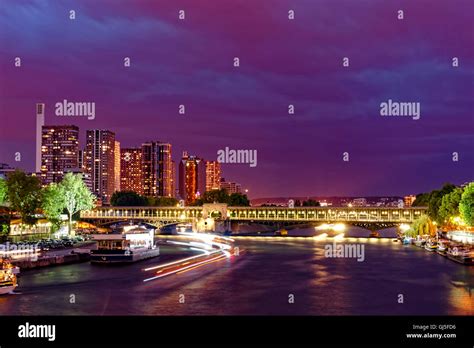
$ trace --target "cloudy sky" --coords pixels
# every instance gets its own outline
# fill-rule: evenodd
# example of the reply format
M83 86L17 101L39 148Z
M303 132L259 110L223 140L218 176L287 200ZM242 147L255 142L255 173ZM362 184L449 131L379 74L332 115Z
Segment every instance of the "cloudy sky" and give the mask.
M216 159L217 150L226 148L258 150L258 164L254 169L245 164L225 164L222 171L226 179L239 182L248 189L251 197L297 195L402 195L434 189L446 182L462 183L474 178L474 2L470 0L412 0L406 1L374 0L278 1L274 0L110 1L12 1L0 0L0 161L29 170L34 170L35 130L35 102L46 102L46 124L77 124L81 130L81 147L86 129L100 128L114 130L122 146L136 146L149 139L172 142L174 159L178 161L183 150L206 159ZM96 118L55 116L54 103L64 100L96 102ZM421 116L418 121L408 117L381 117L379 104L388 100L421 103ZM186 106L186 115L177 113L180 103ZM295 115L288 115L288 104L295 105ZM185 10L185 20L178 20L178 10ZM288 20L288 10L295 10L295 20ZM131 57L131 67L124 67L124 57ZM452 57L459 58L459 67L452 67ZM21 67L14 67L15 57L21 57ZM15 152L21 152L21 162L14 162ZM234 57L240 58L240 67L233 67ZM398 20L398 10L404 10L404 20ZM349 57L349 67L343 67L343 57ZM349 152L349 162L343 162L343 152ZM459 162L452 161L453 152L459 153ZM69 19L70 10L75 10L76 19Z

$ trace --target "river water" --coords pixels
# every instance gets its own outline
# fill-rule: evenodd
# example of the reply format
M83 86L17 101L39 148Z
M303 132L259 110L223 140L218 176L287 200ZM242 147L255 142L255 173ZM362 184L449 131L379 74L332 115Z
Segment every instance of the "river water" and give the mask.
M231 315L474 315L474 268L455 263L439 255L411 246L404 246L389 239L346 238L337 243L364 246L364 261L360 262L355 258L327 258L324 249L332 240L316 241L310 238L274 238L263 240L239 238L236 242L242 254L238 256L186 272L144 283L143 279L149 277L142 268L190 255L190 251L173 246L161 246L161 257L125 266L100 266L84 263L25 271L19 279L18 294L0 297L0 315ZM290 231L302 235L318 234L313 229ZM356 237L360 231L354 230L345 235Z

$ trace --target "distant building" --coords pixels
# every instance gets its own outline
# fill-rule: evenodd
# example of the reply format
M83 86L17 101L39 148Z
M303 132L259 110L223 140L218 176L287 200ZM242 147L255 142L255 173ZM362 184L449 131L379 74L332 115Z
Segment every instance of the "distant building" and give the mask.
M121 189L121 181L120 177L121 173L121 165L120 146L120 142L116 141L115 140L114 159L114 176L115 174L114 181L114 191L120 191Z
M82 149L78 150L78 168L83 169L84 169L84 150L80 150Z
M171 162L171 189L172 197L176 197L176 164L173 159Z
M181 198L185 200L186 204L192 203L204 193L206 189L206 173L205 162L200 158L193 156L189 156L187 152L183 152L182 160L179 165L179 194Z
M173 183L172 173L173 171L172 167L171 148L171 144L160 142L147 142L142 144L142 159L143 191L145 196L150 196L173 197L174 193L172 189Z
M121 182L120 187L122 191L133 191L139 194L143 195L143 180L142 157L142 148L122 148L120 151L120 178Z
M217 190L220 188L221 178L221 166L219 162L215 161L205 161L206 179L206 184L205 191Z
M7 178L8 174L15 171L16 170L8 165L9 164L4 163L0 163L0 178L5 179Z
M35 168L35 172L40 174L42 163L42 132L45 121L45 103L37 103L36 106L36 145Z
M115 189L115 133L109 130L101 130L96 129L86 131L86 146L84 156L84 161L85 173L90 174L92 182L92 192L105 204L110 204L110 199Z
M92 184L91 175L87 173L86 174L82 168L69 168L65 170L65 174L68 173L79 174L82 176L82 180L89 190L92 192Z
M409 196L405 196L403 200L404 202L404 206L407 207L411 207L416 199L416 195L407 195Z
M367 199L365 198L357 198L353 199L351 204L353 205L351 206L367 206Z
M231 182L225 181L225 178L221 178L220 188L226 190L228 194L237 193L242 193L241 185L240 184L235 182Z
M72 125L63 125L59 126L42 126L42 133L41 158L41 180L44 185L60 182L62 179L66 170L73 168L78 168L78 149L79 127Z

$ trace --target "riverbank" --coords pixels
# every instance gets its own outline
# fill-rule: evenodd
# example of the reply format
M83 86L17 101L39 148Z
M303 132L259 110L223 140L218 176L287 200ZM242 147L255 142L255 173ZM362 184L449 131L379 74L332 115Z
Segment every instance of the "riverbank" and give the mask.
M29 269L33 269L45 267L63 265L90 261L90 253L86 252L77 253L71 252L71 254L53 256L39 257L35 260L25 260L13 261L12 264L19 267L21 271Z
M33 258L14 260L11 261L13 265L20 267L20 270L34 269L53 266L65 265L90 261L90 250L96 247L95 242L82 242L74 248L69 248L60 250L48 251L45 252L40 256Z

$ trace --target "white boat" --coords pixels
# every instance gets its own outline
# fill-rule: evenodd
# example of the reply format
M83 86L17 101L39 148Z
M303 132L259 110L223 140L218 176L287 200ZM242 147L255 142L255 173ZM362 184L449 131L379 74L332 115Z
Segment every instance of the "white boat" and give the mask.
M9 261L0 258L0 295L8 294L13 292L17 286L17 279L16 274L19 273L19 268L12 265Z
M91 250L91 262L107 264L114 263L129 263L159 256L159 248L154 245L154 229L147 228L143 226L135 225L127 225L120 228L116 233L102 234L97 234L93 235L93 239L97 242L98 247L97 250Z

